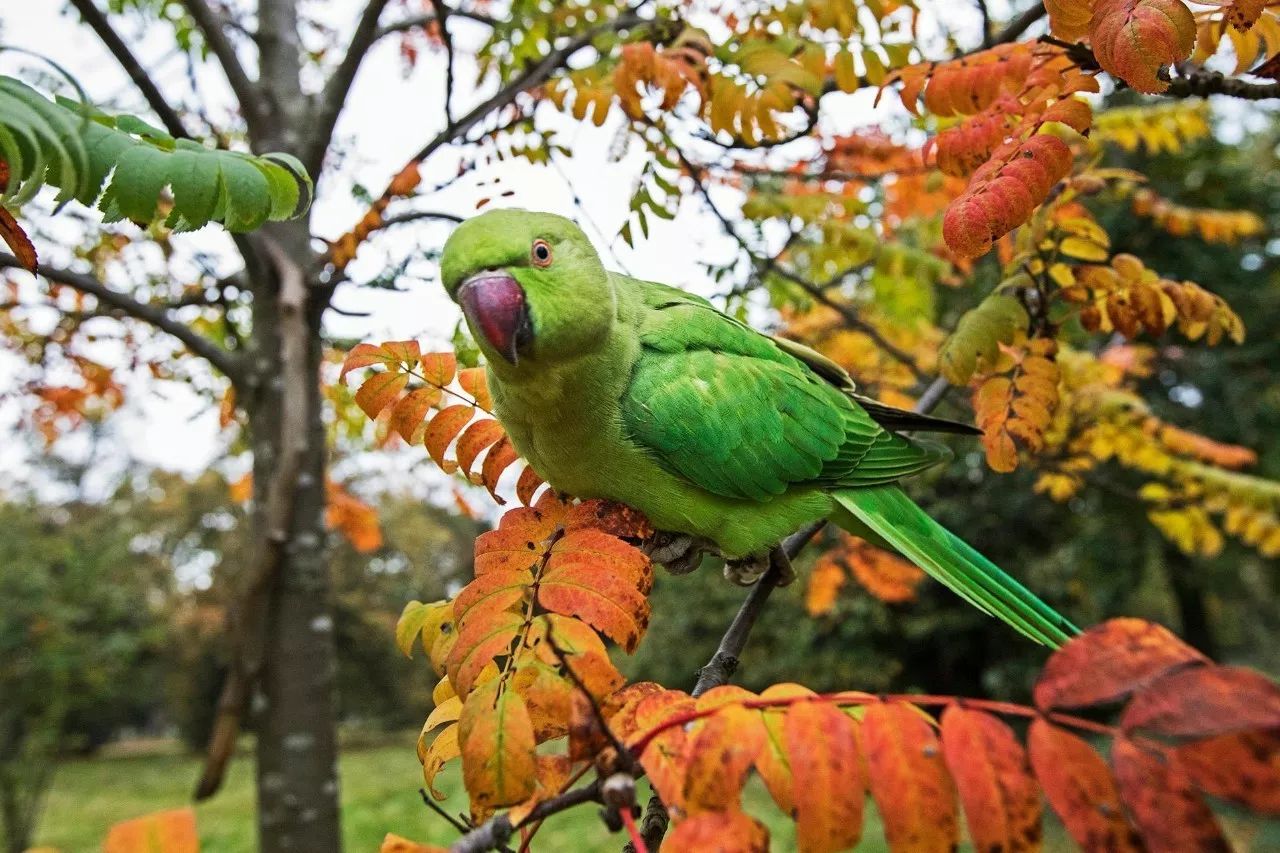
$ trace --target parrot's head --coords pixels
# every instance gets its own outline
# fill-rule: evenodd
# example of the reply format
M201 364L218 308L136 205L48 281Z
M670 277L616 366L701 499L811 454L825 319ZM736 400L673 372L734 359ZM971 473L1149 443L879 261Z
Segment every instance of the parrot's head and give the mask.
M583 231L570 220L553 214L510 209L488 211L459 225L445 243L441 260L442 281L451 298L461 306L471 331L490 362L501 370L500 358L510 365L535 366L578 355L597 345L608 334L614 319L614 294L603 264Z

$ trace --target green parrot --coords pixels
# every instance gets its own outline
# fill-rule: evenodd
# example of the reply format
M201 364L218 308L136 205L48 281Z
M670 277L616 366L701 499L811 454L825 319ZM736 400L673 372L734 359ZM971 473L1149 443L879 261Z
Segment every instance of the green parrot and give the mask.
M1079 630L994 564L929 517L894 484L948 457L945 449L898 434L898 430L978 432L966 425L896 409L859 396L846 372L827 357L793 342L769 337L724 314L706 300L675 288L608 271L583 231L568 219L547 213L505 209L489 211L460 224L445 243L440 277L486 357L495 413L521 455L554 489L583 498L608 498L644 511L655 527L717 550L727 559L760 562L785 536L816 520L829 519L845 530L896 550L977 607L1044 645L1057 646Z

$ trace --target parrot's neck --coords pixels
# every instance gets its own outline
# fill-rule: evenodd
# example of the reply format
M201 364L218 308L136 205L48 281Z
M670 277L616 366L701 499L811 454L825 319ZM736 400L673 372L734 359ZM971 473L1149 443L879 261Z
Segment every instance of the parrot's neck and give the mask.
M624 292L615 304L615 321L596 347L574 356L543 362L526 361L516 366L493 364L487 376L496 411L514 446L554 488L583 497L598 496L602 484L598 460L622 442L621 401L640 350L634 326L636 310Z

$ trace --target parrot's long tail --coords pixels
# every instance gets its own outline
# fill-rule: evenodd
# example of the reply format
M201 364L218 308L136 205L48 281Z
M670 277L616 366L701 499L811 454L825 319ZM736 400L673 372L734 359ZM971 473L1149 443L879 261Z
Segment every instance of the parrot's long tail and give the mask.
M978 608L1010 625L1029 638L1051 647L1057 647L1079 632L1078 628L977 551L931 518L895 485L835 490L833 495L842 507L922 569Z

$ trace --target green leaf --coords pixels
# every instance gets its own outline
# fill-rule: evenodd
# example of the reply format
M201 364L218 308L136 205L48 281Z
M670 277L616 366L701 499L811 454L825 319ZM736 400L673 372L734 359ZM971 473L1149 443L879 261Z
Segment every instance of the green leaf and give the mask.
M0 156L10 165L10 184L0 189L0 203L15 209L47 185L59 187L58 203L74 199L100 209L108 222L128 218L144 224L154 220L166 187L172 193L174 205L167 222L177 230L191 230L216 221L233 231L251 231L269 220L283 220L303 215L313 199L313 184L301 162L291 155L275 153L258 156L209 148L190 140L178 140L136 116L110 116L82 102L62 98L52 101L19 81L0 75Z

